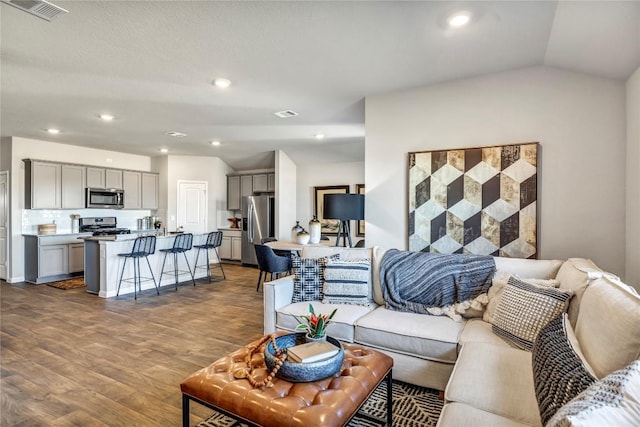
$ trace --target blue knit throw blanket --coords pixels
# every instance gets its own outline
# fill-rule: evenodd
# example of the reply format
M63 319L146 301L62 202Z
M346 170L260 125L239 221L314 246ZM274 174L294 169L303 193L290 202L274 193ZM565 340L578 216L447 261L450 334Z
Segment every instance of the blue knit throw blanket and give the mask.
M495 260L490 256L463 254L436 254L430 253L401 251L396 249L392 249L387 251L382 260L380 270L381 285L386 307L392 310L427 314L429 308L450 306L457 303L471 300L481 294L486 292L491 285L493 276L495 272Z

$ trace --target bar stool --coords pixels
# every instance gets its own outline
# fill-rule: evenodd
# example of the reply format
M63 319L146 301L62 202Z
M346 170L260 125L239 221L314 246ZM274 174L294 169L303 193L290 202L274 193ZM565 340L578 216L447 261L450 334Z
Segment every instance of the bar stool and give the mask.
M162 249L158 250L164 253L163 263L159 283L162 284L162 276L163 274L167 256L169 253L173 254L174 262L175 288L177 289L179 273L188 273L191 277L194 287L195 285L194 275L191 270L187 259L186 252L192 249L193 234L189 233L183 233L176 236L174 240L172 248ZM178 254L183 253L187 266L188 271L178 270Z
M134 283L134 299L137 299L137 286L142 292L141 285L142 281L153 281L158 295L159 295L159 287L155 280L148 258L148 255L155 254L156 236L142 236L135 239L131 252L118 254L118 256L124 257L123 265L119 283L118 284L117 295L118 297L122 281ZM140 266L140 258L144 257L146 260L148 265L151 278L141 277ZM134 277L123 279L123 277L126 265L128 259L132 259L134 267Z
M218 264L221 270L223 275L223 279L227 279L225 273L221 263L217 248L221 246L223 236L221 231L209 232L205 243L200 245L194 245L195 248L198 248L196 259L194 266L194 276L196 269L201 268L206 268L208 281L211 282L211 270L209 260L209 250L212 249L215 251L218 260ZM198 266L198 262L200 251L204 248L206 255L206 266Z

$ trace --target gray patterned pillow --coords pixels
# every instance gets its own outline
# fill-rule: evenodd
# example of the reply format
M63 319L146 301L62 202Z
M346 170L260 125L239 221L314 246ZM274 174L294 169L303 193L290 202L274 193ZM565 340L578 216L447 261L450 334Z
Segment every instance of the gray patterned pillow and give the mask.
M573 346L569 335L573 335L566 313L562 313L553 319L542 329L533 346L532 355L533 376L536 396L543 424L547 422L561 407L586 389L597 380L580 356L580 349Z
M592 384L583 392L557 411L555 415L547 422L546 427L567 427L572 426L581 427L620 426L637 427L640 423L640 360L636 360L626 367L610 374L601 380Z
M322 289L324 281L324 271L328 259L335 260L339 260L339 253L328 257L322 257L317 259L301 258L295 255L292 256L292 269L294 273L294 285L292 302L320 301L322 298Z
M324 275L324 297L322 302L326 304L342 304L367 305L372 302L370 281L371 277L370 270L370 259L362 259L364 260L344 261L335 261L329 260L326 264Z
M543 327L552 319L566 310L569 301L572 295L571 291L563 290L530 284L511 275L508 281L501 298L496 308L495 316L493 320L492 329L495 334L522 349L531 351L535 339Z

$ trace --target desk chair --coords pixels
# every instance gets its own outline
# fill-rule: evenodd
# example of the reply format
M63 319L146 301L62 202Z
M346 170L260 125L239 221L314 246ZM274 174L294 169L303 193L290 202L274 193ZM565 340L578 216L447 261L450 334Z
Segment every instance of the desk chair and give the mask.
M291 269L291 258L286 256L278 256L273 250L273 249L265 245L254 245L259 268L260 270L256 291L259 291L260 285L262 281L266 280L267 273L271 273L271 281L275 272L277 278L279 278L281 273L289 272Z

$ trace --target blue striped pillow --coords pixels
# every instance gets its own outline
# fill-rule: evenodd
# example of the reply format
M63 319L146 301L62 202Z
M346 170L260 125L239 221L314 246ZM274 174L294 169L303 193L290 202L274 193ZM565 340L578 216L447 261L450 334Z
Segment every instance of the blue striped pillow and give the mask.
M323 303L328 304L339 304L368 305L372 302L371 289L370 259L361 259L363 260L341 261L336 261L330 260L326 263L324 275Z

